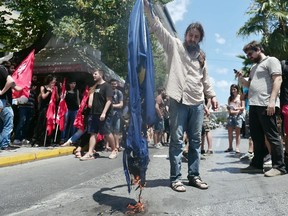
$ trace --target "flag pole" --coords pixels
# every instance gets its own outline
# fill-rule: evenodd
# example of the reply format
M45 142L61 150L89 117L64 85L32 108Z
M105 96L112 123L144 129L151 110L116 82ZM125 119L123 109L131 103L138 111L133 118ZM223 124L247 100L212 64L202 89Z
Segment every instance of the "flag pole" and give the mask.
M47 135L47 129L45 133L44 143L44 147L46 147L46 143Z
M57 135L58 130L59 126L57 123L56 128L56 130L54 139L54 143L56 143Z

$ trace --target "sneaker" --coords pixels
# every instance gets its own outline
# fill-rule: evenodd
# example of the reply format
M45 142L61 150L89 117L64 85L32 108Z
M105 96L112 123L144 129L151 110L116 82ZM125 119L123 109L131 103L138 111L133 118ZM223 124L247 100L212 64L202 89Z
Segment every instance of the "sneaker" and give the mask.
M229 148L224 151L225 152L233 152L233 148Z
M201 151L202 156L203 155L205 154L205 150L203 148Z
M26 139L23 139L22 141L22 145L30 145L31 147L30 141Z
M16 139L13 141L13 145L21 145L22 144L20 140Z
M270 159L266 161L262 164L265 166L272 166L272 160Z
M239 160L246 160L244 159L252 160L254 156L254 155L253 151L252 153L248 152L239 158L241 159Z
M280 170L273 168L268 171L264 173L264 176L268 177L272 177L284 174L284 172L283 174Z
M243 173L248 173L253 174L256 173L254 174L259 173L263 173L263 169L261 169L254 167L250 165L248 167L240 169L240 172Z
M117 150L113 150L111 154L109 155L109 159L113 159L117 158L118 151Z
M153 146L157 149L162 149L162 144L160 142L156 144Z
M9 151L18 149L19 147L8 145L9 146L1 147L1 150Z

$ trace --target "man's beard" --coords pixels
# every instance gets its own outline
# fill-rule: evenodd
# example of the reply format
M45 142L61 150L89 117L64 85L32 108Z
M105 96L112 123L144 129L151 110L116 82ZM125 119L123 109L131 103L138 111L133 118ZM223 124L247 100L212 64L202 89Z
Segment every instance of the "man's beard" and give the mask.
M259 55L251 61L255 62L253 63L259 63L262 59L260 55Z
M200 46L197 44L193 44L187 45L189 44L185 43L186 48L189 54L193 57L197 58L199 56L200 52Z

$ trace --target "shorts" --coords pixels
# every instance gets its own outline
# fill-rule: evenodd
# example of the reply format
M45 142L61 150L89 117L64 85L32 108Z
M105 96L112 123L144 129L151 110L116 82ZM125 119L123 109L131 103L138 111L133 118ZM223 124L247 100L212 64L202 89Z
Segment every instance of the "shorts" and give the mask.
M164 130L164 119L158 118L156 118L156 120L154 124L154 131L159 132L163 132Z
M211 128L210 127L210 121L209 116L208 118L205 114L203 121L202 130L201 134L202 136L206 133L204 132L209 132Z
M117 135L120 131L120 116L118 115L113 115L111 118L111 130L113 133L117 133Z
M88 124L87 131L89 134L96 133L96 134L99 133L103 135L107 135L111 133L111 117L109 116L108 115L104 121L100 121L100 115L90 114L88 117Z
M227 127L231 127L236 128L236 127L238 128L242 128L243 120L243 116L241 115L229 115L227 119Z
M6 99L0 99L0 109L3 109L6 105Z

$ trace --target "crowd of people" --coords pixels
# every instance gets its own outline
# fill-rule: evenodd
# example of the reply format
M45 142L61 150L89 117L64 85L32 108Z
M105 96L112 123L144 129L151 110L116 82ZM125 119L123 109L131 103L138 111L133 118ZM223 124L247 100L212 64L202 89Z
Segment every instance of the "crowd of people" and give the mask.
M57 78L50 74L46 76L42 86L37 81L37 77L33 76L31 82L29 98L20 97L16 99L12 99L12 90L21 91L22 89L14 83L12 76L15 69L13 64L7 60L1 64L0 69L1 74L0 93L1 134L0 137L1 150L9 150L25 146L31 146L33 147L55 145L68 146L73 144L78 146L75 152L76 156L83 160L94 158L94 151L97 138L99 143L105 148L111 151L110 159L116 158L119 150L121 150L119 142L121 110L123 106L123 94L117 87L119 81L112 79L108 84L104 78L104 71L96 68L93 74L94 84L89 90L85 98L77 88L75 79L68 78L65 94L61 95L60 89L62 88L63 83L57 83ZM60 98L65 100L67 108L64 119L64 127L62 131L58 128L50 135L47 132L47 111L53 93L56 101L55 105L59 104ZM83 127L77 127L75 123L77 114L83 118ZM85 155L81 155L86 144L89 149ZM82 99L84 109L80 109L80 99ZM89 137L87 140L87 133Z
M169 64L167 69L169 74L166 89L159 87L155 100L156 120L154 126L148 128L147 138L156 148L160 148L164 145L169 145L170 179L170 188L178 192L185 192L186 188L182 181L181 169L183 157L185 157L188 164L188 185L204 190L208 189L208 185L200 176L200 166L201 154L213 154L212 141L209 125L210 109L217 110L218 106L216 95L209 78L205 55L199 44L204 39L204 28L199 22L191 23L187 28L184 35L184 42L173 36L166 30L158 18L150 12L149 2L145 0L145 10L149 25L153 33L165 50ZM246 113L249 117L250 134L248 155L251 162L249 166L240 170L244 173L263 173L265 159L269 154L272 168L264 171L264 176L271 177L286 174L286 168L284 160L288 158L288 138L285 139L286 143L285 153L279 133L277 122L277 111L280 107L284 120L284 131L288 135L288 98L287 71L282 70L280 61L274 57L266 56L260 43L253 41L246 45L243 49L247 56L254 64L250 71L248 79L244 78L242 71L237 71L236 75L241 86L246 87L246 92L242 94L238 85L231 84L227 107L229 113L227 121L228 129L228 147L225 152L233 152L233 135L234 129L236 134L235 154L240 154L240 132ZM104 148L111 151L110 159L116 158L121 148L120 123L127 105L121 91L117 89L117 80L111 80L109 84L105 81L104 72L100 69L95 69L93 74L94 84L87 92L87 96L81 96L74 80L69 80L65 97L68 109L65 118L65 129L61 133L61 146L77 145L75 156L81 160L91 160L98 156L94 149L103 141ZM14 144L21 145L31 139L32 146L43 145L46 131L46 113L52 93L56 87L56 99L60 99L55 76L47 75L44 85L39 86L36 81L32 82L29 99L16 102L19 113L19 119L14 128ZM5 150L9 147L11 133L13 129L13 112L10 94L11 89L20 90L15 84L12 77L13 69L12 65L0 65L0 102L1 134L0 138L1 148ZM74 121L80 110L84 120L83 127L75 128ZM29 132L32 124L37 124L33 133ZM208 148L205 152L205 139L208 144ZM88 150L85 154L83 149L88 145ZM85 109L78 109L85 103ZM281 100L278 98L281 87ZM75 143L80 139L80 144Z

